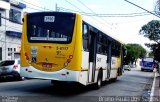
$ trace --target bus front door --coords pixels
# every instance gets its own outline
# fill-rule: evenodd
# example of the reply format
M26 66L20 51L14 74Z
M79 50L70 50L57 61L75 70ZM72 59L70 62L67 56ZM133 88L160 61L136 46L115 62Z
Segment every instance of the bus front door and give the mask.
M88 83L93 82L94 82L95 77L96 63L96 33L92 31L90 31L89 40L89 63L88 78Z

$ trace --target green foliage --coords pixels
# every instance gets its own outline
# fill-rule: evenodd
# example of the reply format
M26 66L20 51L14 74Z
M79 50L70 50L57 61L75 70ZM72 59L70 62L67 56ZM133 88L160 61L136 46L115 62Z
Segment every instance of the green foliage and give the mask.
M148 56L151 58L153 58L154 54L152 50L151 53L150 51Z
M145 37L146 37L151 40L155 42L157 43L145 44L149 47L150 47L153 52L154 58L156 60L160 62L160 56L159 58L160 54L160 21L158 20L153 20L147 23L147 24L142 26L139 32L141 33L139 34L141 34Z
M160 44L156 44L154 48L153 49L154 59L160 62Z
M151 55L154 56L154 59L160 62L160 56L159 58L160 54L160 43L156 44L158 43L153 43L155 44L148 44L148 47L150 47L152 51Z
M153 20L147 23L147 24L142 26L140 30L140 34L144 35L144 37L146 37L153 41L158 42L156 43L160 43L160 21L158 20Z
M129 44L125 45L125 46L127 50L127 54L124 60L125 62L125 64L133 63L132 64L139 58L142 58L146 56L146 51L141 45L137 44Z

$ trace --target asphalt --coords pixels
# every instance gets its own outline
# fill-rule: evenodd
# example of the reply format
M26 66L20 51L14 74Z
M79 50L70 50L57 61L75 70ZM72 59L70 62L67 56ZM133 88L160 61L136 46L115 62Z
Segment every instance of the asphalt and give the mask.
M160 102L157 95L157 87L159 80L158 81L159 75L155 72L141 71L140 68L132 68L130 72L125 70L122 76L118 77L117 81L116 82L112 82L112 81L104 83L104 84L99 90L95 90L90 86L86 86L86 87L78 85L74 85L58 86L51 85L49 80L40 80L36 79L20 81L11 81L0 82L0 102L37 102L35 101L42 102L116 102L112 100L117 100L117 102L150 102L154 100L154 102ZM159 90L159 85L158 88Z

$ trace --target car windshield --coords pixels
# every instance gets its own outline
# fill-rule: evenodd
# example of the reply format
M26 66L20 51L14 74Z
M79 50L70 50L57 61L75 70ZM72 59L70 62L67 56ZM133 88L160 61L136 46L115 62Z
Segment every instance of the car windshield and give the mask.
M13 60L7 60L9 61L4 61L0 62L0 66L6 66L13 65L15 61Z

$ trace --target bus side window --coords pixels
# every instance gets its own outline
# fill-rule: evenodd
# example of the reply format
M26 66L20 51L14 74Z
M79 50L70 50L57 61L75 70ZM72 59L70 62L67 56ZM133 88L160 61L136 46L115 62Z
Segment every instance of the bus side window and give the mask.
M117 56L114 54L116 54L115 47L115 42L112 42L111 51L111 56L113 57Z
M102 54L102 45L98 43L97 46L97 52L98 54Z
M88 33L89 35L89 30L88 25L84 24L83 25L83 50L85 51L89 51L89 38Z
M120 48L121 50L120 46L122 45L118 44L117 45L117 50L116 48L117 52L116 50L116 56L119 57L120 55Z

